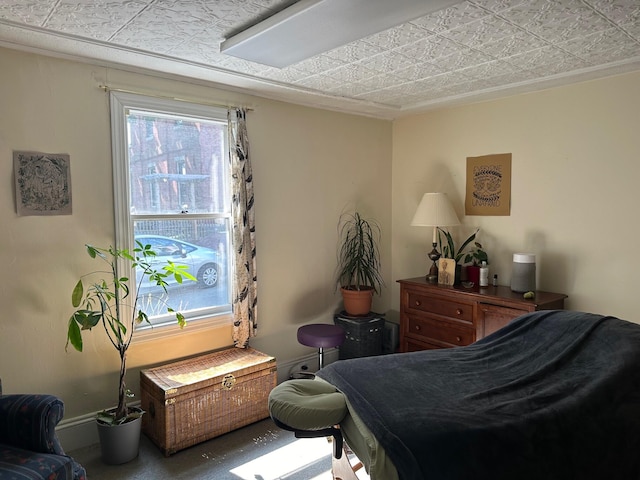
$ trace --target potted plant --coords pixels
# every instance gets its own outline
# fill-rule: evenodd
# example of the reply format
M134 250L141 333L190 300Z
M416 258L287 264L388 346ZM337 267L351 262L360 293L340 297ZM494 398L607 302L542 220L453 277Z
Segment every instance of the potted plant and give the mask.
M380 227L375 220L363 218L359 213L342 214L338 226L339 242L336 278L340 286L346 312L355 316L368 314L371 310L373 294L379 294L384 282L380 272L381 268L379 246L381 235Z
M166 291L166 278L173 276L178 283L182 283L184 279L197 280L186 271L187 266L168 262L158 270L153 267L151 261L157 255L149 246L136 241L136 246L131 254L127 249L101 248L86 244L87 253L93 258L102 260L107 266L107 270L95 271L81 277L72 292L72 304L75 310L69 319L65 351L71 344L79 353L83 351L82 332L101 325L110 342L120 356L120 365L117 407L99 412L96 418L101 442L103 460L107 463L115 464L124 463L136 457L138 453L142 410L127 406L127 398L132 396L125 383L127 351L131 343L136 325L145 322L150 323L146 313L138 305L140 298L140 286L146 277ZM137 288L132 289L129 277L118 273L118 266L130 264L131 272L138 271ZM181 329L186 324L184 316L167 305L167 312L174 314ZM119 437L121 433L125 435L124 439Z
M471 263L472 264L467 266L467 277L469 281L479 284L480 268L484 260L488 265L488 256L479 242L474 242L474 246L472 250L465 255L464 260L465 264Z
M480 229L477 229L462 243L460 247L456 250L454 241L450 233L438 227L438 241L442 254L442 258L446 258L453 259L456 263L456 278L455 283L458 284L459 282L462 263L461 261L464 255L465 250L470 243L474 241ZM443 244L441 233L445 236L446 244Z

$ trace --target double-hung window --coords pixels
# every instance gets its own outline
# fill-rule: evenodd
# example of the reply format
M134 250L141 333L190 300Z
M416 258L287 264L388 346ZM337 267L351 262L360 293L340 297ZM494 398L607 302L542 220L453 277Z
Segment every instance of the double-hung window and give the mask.
M185 280L182 284L169 277L167 291L149 282L139 285L142 301L139 306L146 312L154 326L175 325L175 316L167 314L167 306L183 313L187 320L226 321L231 310L231 281L233 270L230 237L231 206L229 188L227 114L225 109L119 92L111 92L111 112L114 170L114 183L117 247L132 250L137 242L150 245L157 255L153 261L159 268L168 261L185 266L198 281Z

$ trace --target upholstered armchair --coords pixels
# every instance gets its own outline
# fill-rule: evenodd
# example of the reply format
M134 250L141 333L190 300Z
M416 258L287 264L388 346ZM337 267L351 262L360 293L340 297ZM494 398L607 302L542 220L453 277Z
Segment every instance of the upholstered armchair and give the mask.
M58 440L55 430L56 425L63 418L64 410L63 402L57 396L42 394L20 394L2 395L0 389L0 479L15 479L72 480L86 480L86 473L84 468L65 453Z

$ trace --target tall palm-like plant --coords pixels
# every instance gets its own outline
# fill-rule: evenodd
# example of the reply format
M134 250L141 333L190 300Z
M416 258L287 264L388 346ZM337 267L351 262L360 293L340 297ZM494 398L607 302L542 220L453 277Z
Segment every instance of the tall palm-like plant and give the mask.
M359 213L345 214L341 216L338 229L340 244L338 252L337 280L343 289L360 290L367 287L372 289L375 293L379 294L384 282L380 272L381 267L379 247L381 232L379 225L373 220L364 219Z
M198 280L185 270L189 267L168 261L160 270L154 268L150 262L156 255L151 246L136 242L136 246L131 254L127 249L101 248L86 244L87 253L93 258L103 260L109 268L105 271L95 271L81 277L72 292L72 305L76 309L69 319L68 326L66 350L70 343L79 353L83 351L82 331L90 330L100 323L111 343L118 353L120 358L118 405L115 411L106 410L98 415L98 421L107 424L120 424L140 416L140 412L129 412L126 401L130 394L125 383L127 351L132 340L136 325L145 322L150 324L147 314L138 307L140 286L146 277L166 291L166 278L173 276L178 283L182 283L184 279ZM137 279L137 289L131 290L129 276L117 274L117 265L119 261L129 262L132 273L137 267L141 273ZM184 316L167 305L167 311L174 314L181 329L186 324Z

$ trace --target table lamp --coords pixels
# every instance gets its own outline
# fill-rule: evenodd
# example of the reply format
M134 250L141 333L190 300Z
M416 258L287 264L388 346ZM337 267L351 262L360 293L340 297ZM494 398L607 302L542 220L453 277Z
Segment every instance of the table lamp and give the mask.
M425 193L415 213L411 223L412 226L433 226L432 251L428 253L428 258L433 261L426 278L429 283L437 283L438 271L437 262L441 255L437 250L437 227L453 226L461 224L454 210L445 193Z

